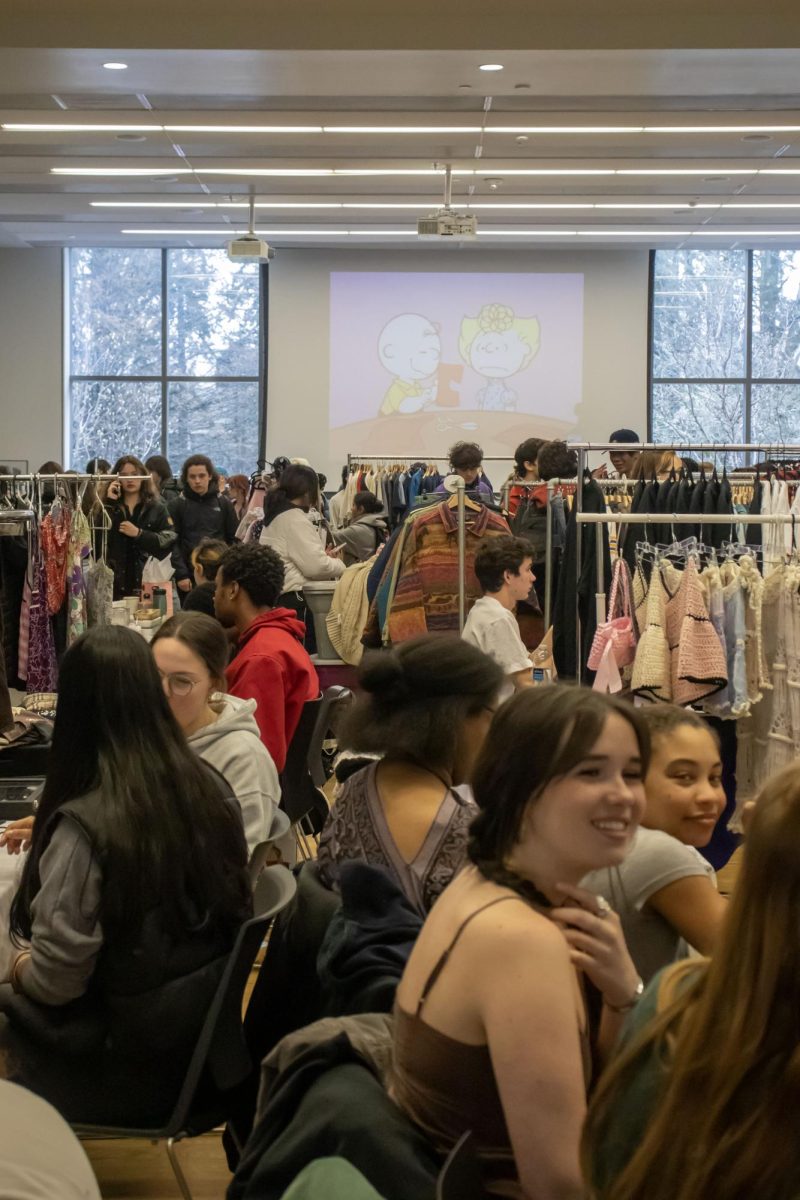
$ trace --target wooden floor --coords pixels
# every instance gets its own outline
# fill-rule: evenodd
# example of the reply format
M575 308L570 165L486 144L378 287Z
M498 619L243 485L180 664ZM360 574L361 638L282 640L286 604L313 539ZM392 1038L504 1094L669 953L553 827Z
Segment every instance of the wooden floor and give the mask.
M164 1145L132 1140L96 1140L83 1143L98 1181L103 1200L180 1200L180 1192L169 1163ZM177 1154L195 1200L224 1200L230 1177L219 1133L214 1133L201 1137L187 1140L178 1146Z

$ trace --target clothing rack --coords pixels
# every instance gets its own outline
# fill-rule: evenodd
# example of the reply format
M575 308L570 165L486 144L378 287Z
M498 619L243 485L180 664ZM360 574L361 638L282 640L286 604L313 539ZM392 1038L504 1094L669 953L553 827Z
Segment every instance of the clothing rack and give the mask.
M56 481L63 480L69 482L89 482L116 481L122 479L141 481L151 480L151 475L135 476L123 476L111 474L95 474L63 472L52 474L41 474L37 473L0 475L0 481L17 482Z
M784 455L800 455L800 446L771 443L710 443L692 444L687 441L674 443L620 443L586 442L570 442L568 446L578 454L576 513L578 520L576 528L576 558L579 572L582 559L582 529L585 522L580 519L583 506L583 489L587 466L586 455L591 452L607 452L611 450L626 452L654 451L677 454L681 451L700 453L757 453L761 455L778 450ZM579 600L576 588L575 606L576 610L576 660L579 679L582 639ZM688 524L685 513L680 523ZM699 525L706 522L693 522ZM657 514L664 517L669 514ZM729 523L736 523L732 518Z
M596 610L598 625L606 621L606 597L603 556L602 527L606 524L711 525L733 525L796 524L798 519L796 514L703 514L674 513L670 514L660 513L653 514L637 513L616 514L612 513L576 513L577 525L595 525L597 544L596 550L597 568Z

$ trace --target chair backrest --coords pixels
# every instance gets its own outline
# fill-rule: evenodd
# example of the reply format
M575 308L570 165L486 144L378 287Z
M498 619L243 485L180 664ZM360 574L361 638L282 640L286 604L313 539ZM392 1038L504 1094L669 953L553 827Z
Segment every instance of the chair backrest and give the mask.
M481 1170L476 1150L475 1140L471 1131L466 1131L451 1151L441 1169L436 1186L436 1200L488 1200L482 1181Z
M324 744L331 734L335 737L338 733L338 726L346 710L354 699L351 689L335 685L330 687L323 693L309 747L307 759L308 769L314 783L319 788L324 788L329 773L325 771L323 756Z
M217 1091L223 1093L240 1085L250 1074L253 1064L245 1041L242 1022L243 997L253 963L273 919L292 899L297 888L292 872L280 865L262 872L260 887L272 889L272 903L263 895L262 911L241 926L205 1020L179 1096L168 1125L168 1131L180 1132L187 1126L202 1080L208 1072Z
M310 749L323 703L323 697L305 703L298 725L289 747L285 766L281 776L281 808L287 815L294 826L306 816L310 816L315 834L320 831L327 816L327 803L315 784L308 767Z

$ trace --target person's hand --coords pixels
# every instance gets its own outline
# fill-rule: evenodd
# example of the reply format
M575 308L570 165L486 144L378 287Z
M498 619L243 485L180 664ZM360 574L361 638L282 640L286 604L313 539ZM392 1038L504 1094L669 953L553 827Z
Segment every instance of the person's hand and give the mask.
M568 944L573 965L583 971L601 993L608 1004L615 1007L627 1005L635 995L640 979L626 946L619 917L602 897L575 885L559 884L558 888L564 897L563 904L551 912L551 918L561 929Z
M107 493L108 498L115 500L119 500L121 493L121 485L119 480L112 480L108 486Z
M343 545L332 547L326 548L326 554L331 557L340 557L343 550Z
M603 464L592 472L592 478L599 479L604 479L608 477L608 470L607 465Z
M119 526L119 532L128 537L133 538L137 538L140 533L140 529L130 521L124 519Z
M177 582L177 586L180 591L185 592L189 592L192 588L192 584L191 580L187 579L182 579Z
M22 851L27 851L30 847L35 816L31 815L8 823L0 834L0 847L6 846L8 855L17 855Z

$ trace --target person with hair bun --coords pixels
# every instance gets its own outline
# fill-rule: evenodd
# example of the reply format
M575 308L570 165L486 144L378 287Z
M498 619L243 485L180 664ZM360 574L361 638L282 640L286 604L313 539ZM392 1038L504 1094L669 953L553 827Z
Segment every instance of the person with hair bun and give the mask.
M478 813L470 829L469 863L443 893L423 925L396 993L392 1093L397 1103L445 1154L470 1130L474 1136L488 1194L531 1200L584 1200L579 1160L579 1145L588 1087L619 1034L624 1013L634 1006L643 987L627 951L619 920L605 901L578 885L587 871L623 861L644 809L643 777L649 758L648 731L634 708L586 689L557 686L520 691L497 711L471 777Z
M376 758L346 779L321 835L318 862L320 876L327 887L336 887L339 862L359 860L383 867L391 874L414 907L424 916L465 861L468 829L477 809L455 788L469 780L474 759L485 737L503 680L502 670L480 650L458 639L430 635L407 642L394 650L366 655L359 672L360 695L339 738L341 748Z
M214 601L216 575L219 562L228 549L227 543L216 539L204 538L191 553L191 561L194 574L195 586L185 599L183 606L183 611L198 611L213 617L215 616Z

